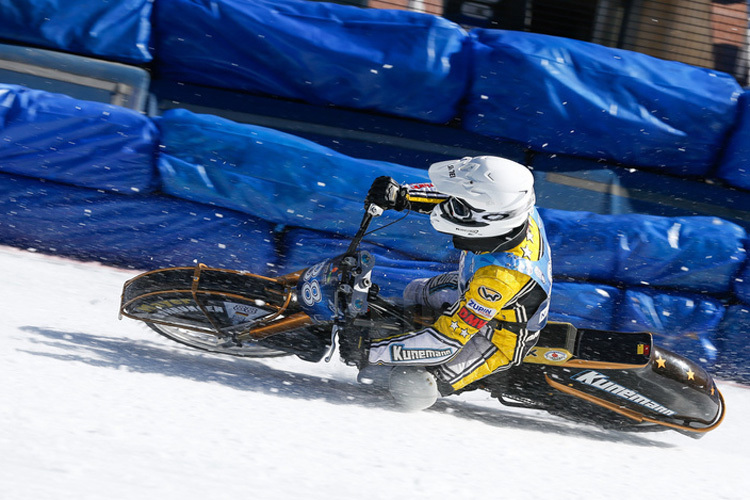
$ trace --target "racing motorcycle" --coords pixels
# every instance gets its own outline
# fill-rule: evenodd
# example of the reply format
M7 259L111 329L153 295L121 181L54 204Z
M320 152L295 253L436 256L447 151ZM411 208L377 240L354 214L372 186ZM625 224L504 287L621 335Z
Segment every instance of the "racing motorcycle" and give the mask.
M373 218L382 214L382 208L367 206L358 231L343 254L323 260L297 272L274 278L202 265L158 269L138 275L124 283L119 315L145 322L160 335L193 348L214 353L253 358L295 355L308 362L329 361L335 350L337 334L355 328L372 338L383 338L424 326L433 320L379 296L379 286L371 281L376 259L367 251L357 249ZM711 375L700 364L654 344L651 333L629 333L577 328L570 323L548 321L535 346L519 366L487 376L459 391L484 390L504 405L544 411L571 420L622 431L653 431L672 430L698 438L720 425L725 413L725 402Z

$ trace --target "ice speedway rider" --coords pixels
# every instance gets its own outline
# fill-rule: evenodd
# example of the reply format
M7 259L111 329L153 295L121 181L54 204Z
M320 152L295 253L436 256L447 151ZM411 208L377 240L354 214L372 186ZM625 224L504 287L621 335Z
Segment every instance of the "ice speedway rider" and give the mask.
M399 185L393 178L385 176L376 178L367 194L366 203L400 211L407 209L430 215L430 223L439 232L452 235L454 247L462 251L458 271L412 281L404 291L404 305L422 307L432 311L436 320L428 327L386 338L368 339L361 334L340 338L340 351L344 362L359 367L361 376L369 371L388 370L391 391L396 399L416 410L431 406L439 396L445 396L497 371L510 369L520 363L536 343L540 331L546 323L552 281L550 251L542 221L536 209L533 176L526 167L510 160L491 156L479 156L435 163L428 170L431 183Z

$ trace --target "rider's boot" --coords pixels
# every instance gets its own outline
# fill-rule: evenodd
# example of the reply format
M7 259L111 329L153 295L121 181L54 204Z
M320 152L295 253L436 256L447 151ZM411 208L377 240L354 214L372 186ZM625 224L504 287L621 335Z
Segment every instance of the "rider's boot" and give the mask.
M369 339L365 331L353 329L348 329L339 333L339 351L342 361L346 364L361 369L367 365L369 349Z
M382 365L367 365L361 368L357 376L357 380L360 384L369 386L373 388L384 390L389 390L390 374L394 366Z

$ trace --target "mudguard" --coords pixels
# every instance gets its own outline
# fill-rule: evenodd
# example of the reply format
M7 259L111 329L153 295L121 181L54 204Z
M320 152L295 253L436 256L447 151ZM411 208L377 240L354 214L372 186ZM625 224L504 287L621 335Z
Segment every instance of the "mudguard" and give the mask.
M290 307L293 293L283 280L223 269L211 268L201 264L194 267L180 267L160 269L139 275L124 284L121 300L120 315L150 323L162 324L200 332L211 333L221 337L246 333L259 324L267 325L283 315L296 312ZM260 333L254 338L264 338Z
M723 398L711 376L698 364L675 353L659 347L654 347L648 365L636 369L556 368L545 373L545 381L552 387L563 393L589 402L629 418L636 423L657 424L689 433L704 433L717 427L724 417L725 407Z
M576 328L568 323L550 322L540 335L539 341L520 366L485 382L486 388L504 404L544 409L552 413L577 420L597 420L605 426L626 430L661 430L665 427L696 437L717 427L723 419L725 411L724 400L711 375L697 363L666 349L653 345L651 333L627 333Z

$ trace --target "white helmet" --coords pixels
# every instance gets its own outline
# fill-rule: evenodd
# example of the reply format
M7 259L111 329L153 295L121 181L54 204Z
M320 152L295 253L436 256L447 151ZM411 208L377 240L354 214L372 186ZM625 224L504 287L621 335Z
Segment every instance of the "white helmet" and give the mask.
M467 238L483 238L501 236L524 224L532 211L535 201L533 176L528 168L511 160L490 156L479 156L435 163L430 166L428 173L436 189L451 197L434 208L430 216L431 223L437 231Z

